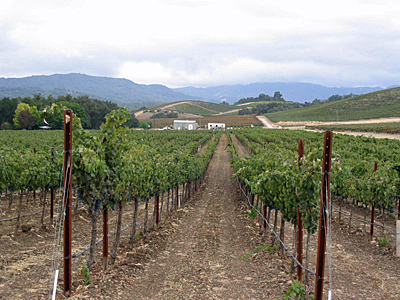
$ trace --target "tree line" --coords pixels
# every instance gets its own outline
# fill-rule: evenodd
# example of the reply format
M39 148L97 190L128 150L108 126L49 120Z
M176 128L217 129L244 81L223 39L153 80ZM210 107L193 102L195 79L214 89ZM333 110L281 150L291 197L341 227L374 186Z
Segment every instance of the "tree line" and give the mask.
M49 125L52 129L59 129L63 128L63 121L62 116L50 115L45 119L38 119L30 113L31 108L35 107L39 110L43 110L54 103L62 105L73 110L75 115L81 118L82 124L85 129L99 129L101 124L105 122L105 116L113 110L118 109L118 105L115 102L92 99L87 96L80 96L74 97L71 95L61 95L56 98L51 95L44 97L40 94L37 94L32 97L23 97L12 98L6 97L0 100L0 125L2 130L11 129L37 129L41 126ZM140 123L132 113L130 118L125 125L129 127L139 127Z
M234 105L246 103L257 102L272 101L276 101L283 102L286 100L282 97L284 96L278 91L276 91L272 97L268 95L262 93L257 97L251 97L243 98L234 103Z

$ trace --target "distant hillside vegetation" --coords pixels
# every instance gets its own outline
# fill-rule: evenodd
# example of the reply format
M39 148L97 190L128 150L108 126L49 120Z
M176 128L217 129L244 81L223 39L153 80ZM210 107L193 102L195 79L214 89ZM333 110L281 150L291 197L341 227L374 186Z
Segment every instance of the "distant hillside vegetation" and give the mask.
M266 114L266 116L275 122L282 121L320 121L353 120L390 117L400 117L400 88L393 88L354 97L334 102L292 110Z

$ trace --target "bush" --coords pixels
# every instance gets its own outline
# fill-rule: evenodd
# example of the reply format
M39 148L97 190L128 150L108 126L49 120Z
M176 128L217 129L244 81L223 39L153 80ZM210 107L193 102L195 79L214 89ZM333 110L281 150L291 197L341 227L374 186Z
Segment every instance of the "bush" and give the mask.
M13 125L7 122L3 122L1 125L1 130L11 130L15 127Z

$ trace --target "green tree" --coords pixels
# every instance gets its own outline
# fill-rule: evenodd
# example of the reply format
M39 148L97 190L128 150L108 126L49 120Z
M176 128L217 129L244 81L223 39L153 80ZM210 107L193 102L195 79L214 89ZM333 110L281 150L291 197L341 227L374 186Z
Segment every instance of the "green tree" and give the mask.
M252 114L252 112L249 108L245 107L245 108L239 110L238 114L241 115L248 115Z
M124 125L130 128L135 128L139 127L140 123L136 117L135 117L134 113L131 113L130 117L126 123Z
M274 94L273 99L275 101L285 101L282 94L278 91L277 90Z
M3 130L12 130L14 128L12 124L7 122L3 122L1 125L1 128L0 129Z
M33 116L28 109L20 112L20 113L18 116L19 129L33 129L36 125L37 120L36 117Z
M15 128L20 128L19 120L19 116L22 111L26 111L27 109L29 112L30 107L29 104L23 103L19 103L15 111L15 115L14 116L13 121Z
M57 104L61 105L67 109L71 109L73 111L74 115L80 118L82 126L85 127L87 126L86 114L85 110L80 103L76 103L64 101L60 101L62 102L57 102ZM52 114L47 117L46 116L46 121L51 127L59 129L62 129L64 125L63 122L63 115ZM44 121L43 120L39 120L39 125L44 125Z
M14 98L12 99L6 97L1 100L0 101L0 124L2 124L6 122L10 124L12 124L15 113L15 111L18 105L18 100Z
M139 127L145 129L149 129L149 125L148 122L141 122Z

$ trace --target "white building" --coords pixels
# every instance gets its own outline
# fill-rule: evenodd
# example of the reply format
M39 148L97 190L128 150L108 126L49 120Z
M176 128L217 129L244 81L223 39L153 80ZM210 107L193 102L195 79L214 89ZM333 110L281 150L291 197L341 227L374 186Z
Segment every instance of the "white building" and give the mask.
M196 130L198 127L198 123L194 120L174 120L174 123L173 128L177 130Z
M225 123L208 123L208 124L207 128L210 129L225 129Z

